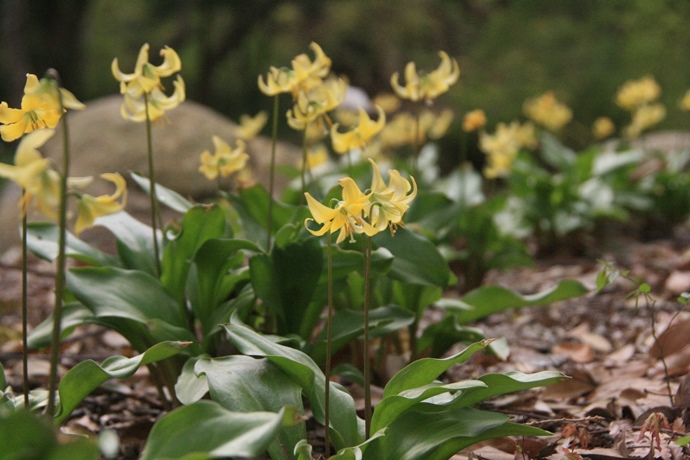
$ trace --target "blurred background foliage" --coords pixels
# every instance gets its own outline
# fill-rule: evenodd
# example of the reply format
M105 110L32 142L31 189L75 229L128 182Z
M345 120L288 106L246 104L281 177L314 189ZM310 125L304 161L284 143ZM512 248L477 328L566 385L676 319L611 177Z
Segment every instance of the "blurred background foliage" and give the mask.
M308 51L308 43L316 40L333 60L334 73L347 75L351 84L362 87L371 95L390 90L389 76L413 59L421 69L433 69L439 64L438 50L445 50L461 63L460 83L438 102L454 109L457 117L455 133L459 133L459 118L465 112L478 107L487 111L490 131L497 122L522 118L522 101L550 90L573 108L575 121L565 134L565 140L577 148L590 143L589 127L596 116L609 115L619 126L628 122L629 114L614 105L614 94L623 81L653 74L663 89L661 100L668 106L668 116L660 128L687 129L690 117L677 109L678 101L690 84L690 3L686 0L463 0L66 0L47 2L20 0L0 0L0 99L15 107L19 103L27 71L41 75L50 66L59 70L65 86L84 102L119 91L110 71L111 60L118 56L122 70L131 72L141 43L150 42L152 54L167 44L180 53L189 99L208 105L231 118L271 108L271 100L259 92L255 80L271 66L287 66L294 55Z

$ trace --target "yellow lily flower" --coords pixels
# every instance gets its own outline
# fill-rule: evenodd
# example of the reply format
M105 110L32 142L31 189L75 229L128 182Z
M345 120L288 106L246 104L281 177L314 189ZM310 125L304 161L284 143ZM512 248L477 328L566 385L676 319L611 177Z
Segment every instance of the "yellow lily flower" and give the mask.
M236 136L244 140L250 140L257 136L259 132L263 129L268 119L268 115L265 111L261 111L256 116L252 117L248 115L241 115L239 127L236 132Z
M686 111L690 110L690 90L688 90L684 95L680 102L679 101L679 106L681 110Z
M395 93L401 98L410 100L415 102L423 99L429 102L447 91L459 78L460 72L458 64L456 60L451 58L444 51L440 51L441 63L437 69L427 74L420 74L418 73L414 62L409 62L406 66L404 71L405 79L405 86L401 86L399 82L399 73L395 72L391 77L391 85Z
M612 120L608 117L598 117L594 122L592 128L592 132L596 140L602 140L610 136L615 130L615 126Z
M402 218L412 200L417 196L417 184L413 177L410 177L411 183L402 177L398 171L394 169L388 171L389 179L389 184L386 186L377 163L370 159L373 169L373 174L370 197L371 206L368 211L369 218L372 226L380 231L390 226L391 235L395 233L397 227L404 226Z
M666 117L666 109L664 105L660 103L643 105L636 108L633 112L633 117L630 125L625 128L625 136L629 139L635 139L645 130L661 122Z
M533 99L527 100L523 106L523 110L526 115L535 122L545 127L549 130L554 132L559 130L572 119L572 112L570 108L557 100L553 92L549 91L541 96Z
M618 90L616 96L616 104L627 110L634 110L635 108L652 102L658 98L661 92L661 88L652 76L646 76L636 80L630 80L624 83Z
M505 123L499 123L494 134L489 134L485 132L480 133L479 147L487 156L487 161L488 165L484 173L487 178L503 177L509 173L513 161L516 157L523 141L520 136L520 125L516 121L507 126Z
M269 96L272 96L283 93L292 93L292 89L296 86L295 76L291 69L284 67L280 68L270 67L269 72L266 78L266 83L260 74L258 78L258 84L260 91Z
M181 70L181 61L178 55L173 49L166 46L159 52L164 59L162 65L156 66L149 63L149 44L145 43L141 48L136 62L134 72L130 74L123 73L119 67L118 59L116 57L112 63L111 68L114 78L121 82L120 94L128 94L133 98L140 98L144 93L151 93L154 88L160 87L160 79L164 77L168 77Z
M121 211L125 207L127 196L126 182L120 174L116 173L103 173L100 177L114 183L116 187L115 192L111 195L104 195L96 197L85 194L81 196L77 204L78 212L77 219L75 225L75 233L79 234L83 230L93 227L95 219L100 216L112 214Z
M354 233L363 233L369 236L376 234L378 230L366 222L362 217L369 204L369 195L365 195L359 188L352 178L346 177L338 181L343 188L342 195L343 200L339 201L334 208L323 205L312 197L309 193L305 192L308 207L313 217L305 220L305 226L307 230L316 236L321 236L328 232L332 234L339 230L339 235L335 244L341 243L349 236L350 242L354 242ZM314 221L322 225L321 229L313 230L307 226L310 221Z
M55 91L57 84L54 80L50 80L46 78L38 79L36 75L32 74L27 74L27 80L24 90L25 94L37 94L42 97L46 97L50 101L59 106L62 102L63 109L83 110L86 106L77 99L74 94L64 88L59 88L60 101Z
M300 131L304 131L312 123L340 105L344 100L347 88L345 81L341 79L332 79L324 82L320 85L311 89L310 91L300 91L292 108L286 114L288 125L294 129Z
M166 96L158 87L154 87L148 97L148 113L150 121L154 121L165 116L165 112L173 109L180 105L186 98L186 90L184 81L179 74L173 84L175 89L171 96ZM146 105L143 98L135 98L126 93L124 98L124 102L121 108L121 115L126 119L136 122L142 122L146 121Z
M215 148L215 154L212 154L207 150L200 155L201 165L198 170L205 175L210 180L215 180L219 174L223 177L227 177L233 173L244 168L249 158L246 152L246 143L239 138L236 142L237 147L233 149L223 140L217 136L212 137Z
M344 133L338 133L338 122L331 127L331 137L334 150L339 153L346 153L353 149L362 148L366 146L374 136L375 136L384 128L386 119L385 113L381 107L377 106L378 118L375 122L372 120L364 109L360 108L357 126L353 129Z
M281 68L271 67L264 83L262 76L258 76L258 85L261 91L265 94L271 96L282 93L291 93L295 101L298 97L301 91L308 91L320 85L323 79L328 75L331 65L331 59L327 57L320 46L313 41L309 46L314 52L315 57L313 61L304 53L297 56L291 62L292 68Z

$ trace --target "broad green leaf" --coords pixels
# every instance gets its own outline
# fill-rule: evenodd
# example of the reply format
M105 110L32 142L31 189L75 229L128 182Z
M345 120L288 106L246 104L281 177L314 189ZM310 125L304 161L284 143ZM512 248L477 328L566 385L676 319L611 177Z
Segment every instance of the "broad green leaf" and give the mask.
M412 324L415 318L413 313L405 309L392 305L372 309L369 313L370 334L372 339L385 335ZM363 334L364 328L364 311L343 310L336 312L333 318L332 352L335 352ZM315 362L320 363L324 362L326 357L326 331L324 327L316 340L310 355Z
M194 205L178 193L157 183L155 186L157 199L159 203L177 212L184 213L188 211ZM130 172L131 176L138 185L142 188L144 192L150 195L150 180L134 172Z
M164 287L180 304L184 304L186 282L190 266L197 250L207 240L224 236L225 230L225 216L220 206L196 206L190 209L183 217L181 230L167 243L163 252L161 268L162 267L161 282Z
M153 275L157 275L157 266L154 255L152 228L140 222L125 211L122 211L117 213L101 216L96 219L95 224L106 228L114 235L117 241L117 246L118 254L125 268L138 269ZM162 239L159 231L158 236L159 242L159 248L162 244Z
M301 387L285 373L268 360L239 355L213 359L205 358L198 361L195 366L195 373L206 376L211 398L229 410L246 413L265 411L270 412L279 412L282 407L287 406L302 408ZM305 424L301 423L293 426L282 428L277 439L269 446L268 451L272 459L288 459L284 452L291 452L299 441L307 437Z
M419 403L432 397L446 393L459 392L476 387L485 387L486 384L477 380L466 380L464 381L445 384L439 382L435 382L416 388L403 391L396 395L391 395L382 399L380 403L376 405L371 423L371 431L376 432L387 426L403 413L414 407Z
M542 149L541 151L542 157L548 164L561 171L567 170L570 166L574 164L577 158L577 154L571 149L563 145L553 134L543 131L541 138L541 143Z
M549 385L557 383L567 378L563 373L551 371L544 371L532 374L526 374L516 371L510 371L502 374L488 374L475 379L484 383L485 387L477 387L460 395L453 403L454 405L470 406L479 402L501 395L515 392L537 387Z
M444 287L448 286L451 279L451 273L447 263L434 244L427 239L406 229L400 228L393 237L387 232L380 232L372 238L377 247L384 247L392 253L394 258L389 276L405 283Z
M242 251L261 252L260 248L254 243L248 240L230 239L212 239L205 241L197 251L194 257L194 263L196 279L196 295L195 300L192 304L192 310L196 317L201 323L204 336L217 327L218 322L214 320L220 304L225 301L238 284L247 279L247 275L236 270L244 264L245 257Z
M295 408L283 408L279 413L265 412L241 413L229 411L214 401L204 400L176 409L163 417L153 426L140 460L195 460L234 457L257 457L263 455L284 424L288 425L297 421Z
M586 294L589 290L577 280L563 280L550 289L531 295L523 295L501 286L486 286L478 288L466 294L462 299L464 303L473 306L472 310L458 312L460 324L465 324L485 317L497 312L528 306L540 306Z
M300 242L288 244L285 248L275 247L270 254L257 254L250 259L249 263L252 285L257 296L277 315L279 322L279 334L283 335L292 334L298 334L306 339L312 332L322 310L312 310L308 308L318 281L321 275L323 258L321 246L316 238L310 238Z
M131 358L121 356L109 357L100 365L92 360L82 361L68 371L60 381L58 390L60 403L55 417L56 423L61 423L67 419L71 413L84 398L103 383L112 378L121 379L132 376L140 366L165 359L181 352L190 343L182 342L163 342L155 345L142 354Z
M468 359L477 351L484 349L489 345L490 340L475 343L469 346L462 351L452 356L443 359L435 358L423 358L412 362L400 371L389 381L384 390L383 398L393 395L397 395L404 391L414 389L430 383L453 365L464 363Z
M176 301L165 290L158 279L141 271L104 267L93 268L92 267L70 269L67 275L67 286L77 299L90 309L98 317L115 317L124 318L147 324L150 320L157 319L177 327L187 327L186 321L182 318Z
M90 319L94 316L92 312L82 304L78 302L70 302L63 306L61 330L61 340L69 335L74 327L88 323ZM28 344L30 348L43 348L49 346L52 338L53 320L53 313L51 312L49 316L32 330L29 334L28 339Z
M324 400L326 380L320 368L310 357L301 351L277 344L243 324L234 314L229 324L224 325L232 341L241 353L247 355L265 357L279 367L302 387L304 393L311 403L311 408L317 421L324 423ZM357 417L353 399L342 386L330 382L330 395L331 413L339 415L330 419L332 438L336 448L356 445L362 441L362 420Z
M175 384L175 393L178 400L185 405L189 405L203 398L209 392L208 382L205 375L198 375L195 371L195 365L200 359L207 358L207 355L194 356L186 360L182 368L182 370Z
M487 339L481 329L468 327L458 323L457 315L453 313L445 314L443 319L426 327L417 342L417 351L419 355L426 351L432 357L438 357L442 355L454 345L458 343L472 343Z
M62 442L58 442L57 433L54 427L47 419L27 410L20 410L7 413L0 413L0 456L4 459L17 459L36 460L40 459L59 460L99 460L98 446L92 441L82 437L61 437Z
M59 229L57 225L50 223L29 223L27 226L27 247L36 255L44 260L53 261L58 257L58 251ZM77 260L93 265L116 266L121 266L120 262L117 258L103 252L91 246L78 238L68 231L66 234L66 255Z
M313 460L312 451L312 446L308 443L307 439L301 439L297 444L292 454L296 455L295 460Z

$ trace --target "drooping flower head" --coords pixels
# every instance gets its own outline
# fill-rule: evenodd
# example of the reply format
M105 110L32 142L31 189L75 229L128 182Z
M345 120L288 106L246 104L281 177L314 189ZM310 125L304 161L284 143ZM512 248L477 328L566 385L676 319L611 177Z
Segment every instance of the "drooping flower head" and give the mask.
M406 66L404 71L405 81L404 87L399 82L399 73L395 72L391 77L391 85L395 93L401 98L410 100L414 102L422 100L429 102L448 91L451 86L455 84L458 80L460 73L459 67L456 60L451 58L444 51L440 51L441 62L438 68L428 73L418 73L414 62L409 62Z
M369 196L363 193L352 178L348 177L339 180L342 190L342 200L337 201L333 208L324 205L312 197L309 193L305 192L308 207L313 218L305 219L305 228L315 236L320 236L325 234L339 232L336 244L340 243L349 237L350 242L354 242L354 235L363 233L369 236L375 235L379 231L364 220L365 213L370 205ZM313 221L322 225L320 229L316 230L309 229L309 223Z
M248 141L256 137L264 127L268 119L268 115L265 111L261 111L253 117L245 114L241 115L239 125L235 135L241 139Z
M633 116L630 125L627 126L624 131L624 135L629 139L635 139L645 130L661 122L666 117L666 109L664 105L660 103L642 105L633 110Z
M510 172L512 164L518 153L521 147L532 148L536 146L536 138L534 135L534 126L528 123L521 125L517 122L513 122L509 124L499 123L493 135L485 132L480 133L479 147L487 156L487 165L484 170L485 177L491 179L507 176Z
M21 108L16 109L10 108L6 102L0 103L0 130L0 135L4 141L10 142L20 138L25 134L30 133L38 129L52 128L56 127L62 115L60 105L65 109L82 109L86 107L70 92L57 86L55 81L44 78L40 80L34 74L28 74L21 103Z
M286 114L288 125L292 128L299 131L304 131L308 126L338 107L344 101L347 88L347 86L344 80L338 78L336 79L328 79L318 86L312 88L308 91L300 91L296 100L293 106Z
M356 126L352 129L344 133L338 132L339 123L332 125L330 132L334 150L339 153L346 153L354 149L360 149L364 147L383 129L386 119L385 114L382 108L377 105L378 119L372 120L364 109L360 108L358 114L358 121Z
M215 180L219 176L226 177L244 168L249 158L246 152L246 144L242 139L237 139L236 144L236 148L232 149L229 144L216 135L212 137L216 152L212 154L207 150L200 155L201 165L198 170L205 175L210 180Z
M99 177L114 183L116 188L114 193L110 195L103 195L95 197L87 194L82 194L77 204L78 215L75 225L75 233L78 234L84 230L93 227L95 219L98 217L115 213L123 210L126 204L127 194L126 183L123 177L117 173L104 173Z
M111 68L114 78L120 82L120 91L124 96L124 102L121 108L121 113L124 118L136 122L144 122L147 118L147 110L149 120L153 121L164 116L166 111L172 110L185 100L186 96L184 80L179 74L173 83L174 87L173 95L167 96L164 92L164 88L161 79L172 75L181 70L181 62L179 57L173 49L166 46L160 52L164 62L157 67L149 62L149 44L144 44L140 50L135 67L134 72L129 74L124 73L120 70L117 57L113 60ZM148 107L144 101L148 100Z
M272 96L283 93L290 93L296 101L301 91L308 91L320 85L322 80L328 75L331 65L331 60L317 43L313 42L309 45L314 53L315 57L313 61L307 55L303 53L295 57L291 63L291 67L283 67L279 68L275 67L270 67L265 82L261 74L258 78L258 87L265 95Z
M594 122L592 128L592 133L595 139L599 140L603 140L612 135L615 130L615 126L612 120L608 117L598 117Z
M404 214L408 209L411 202L417 195L417 185L413 177L410 178L411 183L402 177L398 171L394 169L388 171L389 181L387 186L383 179L379 168L375 161L370 159L373 169L373 173L371 191L369 198L371 205L367 212L371 225L379 231L384 229L390 227L391 234L394 234L397 228L404 225L402 219Z
M557 132L572 119L572 111L568 106L558 101L553 92L549 91L538 97L525 101L523 108L525 115L538 124L553 132Z

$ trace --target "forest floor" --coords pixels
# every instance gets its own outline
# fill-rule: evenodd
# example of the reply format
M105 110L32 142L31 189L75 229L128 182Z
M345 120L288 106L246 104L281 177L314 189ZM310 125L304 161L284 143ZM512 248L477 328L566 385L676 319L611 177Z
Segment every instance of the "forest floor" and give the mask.
M493 440L472 447L452 458L503 460L538 458L558 459L689 458L688 452L672 441L686 434L690 419L690 310L676 299L690 288L690 240L687 228L679 228L661 238L646 240L622 232L598 244L584 256L558 252L538 258L534 267L490 272L484 283L504 286L526 294L543 291L565 279L576 279L592 289L590 294L544 307L523 308L491 316L475 325L488 337L506 337L511 354L504 362L485 354L476 354L469 362L448 372L448 379L473 378L490 372L559 370L571 377L557 385L498 398L487 403L485 408L514 416L517 422L531 424L553 432L552 437ZM164 413L155 389L150 383L145 368L126 381L108 382L86 399L63 428L68 432L92 434L107 428L116 431L121 441L121 458L138 458L151 426ZM0 257L0 361L15 392L21 392L21 278L19 250L12 249ZM62 347L62 365L66 369L84 359L101 361L109 356L133 354L124 340L116 333L91 326L76 331ZM32 259L29 280L29 322L33 327L46 317L53 303L53 265ZM636 286L622 277L598 294L595 289L597 275L603 266L596 259L612 262L629 271L631 277L651 285L651 302L627 296ZM48 369L47 354L32 352L29 365L30 386L46 388ZM433 320L436 313L431 308L427 320Z

